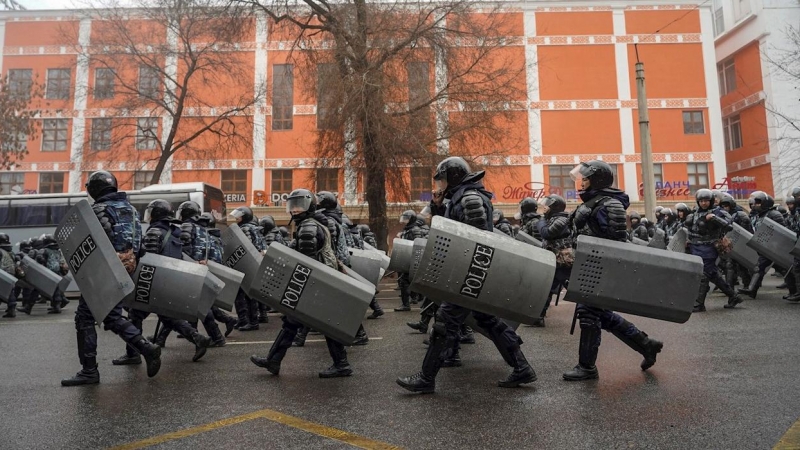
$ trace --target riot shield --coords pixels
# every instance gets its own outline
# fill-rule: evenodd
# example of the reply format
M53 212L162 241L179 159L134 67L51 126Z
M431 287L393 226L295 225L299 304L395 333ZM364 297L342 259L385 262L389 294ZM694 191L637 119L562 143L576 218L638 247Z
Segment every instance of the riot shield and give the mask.
M796 234L785 227L775 222L766 217L747 244L747 245L755 250L760 254L774 262L778 266L785 268L791 267L793 263L793 259L790 252L795 246L797 239Z
M259 272L259 267L262 261L262 256L252 243L241 230L238 225L232 224L222 233L223 251L223 265L243 273L244 277L241 283L241 287L245 293L255 298L251 292L258 289L253 285L257 283Z
M47 268L26 255L22 260L20 264L25 273L24 281L46 298L52 299L57 290L65 290L68 285L70 280L52 272Z
M686 247L688 240L688 231L684 228L680 228L670 239L667 249L673 252L684 253L686 252Z
M555 254L544 249L520 246L515 241L436 215L432 221L431 231L417 271L411 285L412 290L437 300L445 301L474 310L518 322L531 324L538 319L548 296L556 267Z
M660 229L656 229L653 237L648 243L648 247L660 249L666 249L666 235L664 231Z
M349 344L353 341L375 292L374 287L366 284L278 243L272 243L263 259L258 280L259 285L258 294L268 305L310 327L344 344Z
M798 239L798 240L794 247L790 253L795 257L800 258L800 239Z
M132 294L125 298L124 305L130 308L161 315L175 319L194 321L201 313L204 318L223 286L219 279L209 275L209 268L203 265L151 253L147 253L141 258L134 274L135 288Z
M351 268L346 266L342 266L345 274L358 281L364 284L369 288L376 290L375 285ZM373 294L374 296L374 291Z
M632 237L631 242L634 244L642 246L649 246L649 241L646 241L636 237Z
M377 252L381 258L381 267L384 271L388 270L388 267L390 263L390 258L385 252L378 249L372 246L365 242L363 244L365 250L369 250Z
M224 284L222 289L215 299L213 305L218 307L227 311L232 311L234 306L234 302L245 274L213 261L207 261L209 272L221 280Z
M541 248L543 243L539 240L531 236L527 233L521 230L517 234L515 238L516 240Z
M565 300L600 308L683 324L689 319L699 290L703 267L702 259L698 256L646 247L583 235L578 237L575 258Z
M375 286L377 286L381 277L381 258L376 252L372 251L349 248L351 268Z
M512 236L510 236L496 228L493 228L493 233L495 233L504 237L514 239L514 237Z
M412 264L409 270L409 276L412 280L418 270L422 256L427 245L427 238L418 238L413 241L413 246L412 250L413 258Z
M726 235L732 244L732 249L729 256L734 260L751 272L755 272L758 264L758 253L748 245L749 240L754 236L751 233L736 223L732 224L733 229L729 232Z
M408 273L413 262L413 241L397 238L393 239L393 246L389 265L387 270L391 271L395 271L399 273Z
M67 212L55 232L55 237L77 285L92 314L98 322L102 321L117 304L134 291L133 281L121 262L112 244L93 211L88 201L84 199L79 202Z
M17 283L18 279L4 270L0 270L0 300L7 302L12 296Z

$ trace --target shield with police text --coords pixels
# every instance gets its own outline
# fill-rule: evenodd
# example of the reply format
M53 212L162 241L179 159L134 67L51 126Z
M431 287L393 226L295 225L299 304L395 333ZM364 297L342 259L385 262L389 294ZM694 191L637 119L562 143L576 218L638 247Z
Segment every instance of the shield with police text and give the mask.
M347 345L352 343L364 317L375 291L374 286L364 283L304 255L282 244L272 243L263 259L259 276L259 293L268 305L329 337Z
M411 285L411 289L428 297L517 322L531 324L538 319L548 297L556 266L555 254L545 249L521 246L513 240L436 215L432 221L431 229L426 247Z
M135 290L123 301L126 307L165 316L170 318L193 321L201 314L204 318L223 286L217 277L208 277L209 271L207 266L193 262L189 262L152 253L147 253L140 260L134 274Z
M793 263L793 259L791 252L795 245L797 240L796 234L787 228L766 217L752 236L747 245L755 250L760 254L774 262L778 266L785 268L791 267Z
M223 251L223 265L243 273L244 277L241 283L241 287L243 291L252 297L251 290L259 275L258 271L263 257L250 240L242 231L238 225L232 224L222 233Z
M668 244L667 249L673 252L684 253L686 252L686 248L688 241L688 231L684 228L680 228L670 239Z
M702 259L698 256L645 247L622 242L581 235L578 239L574 262L565 300L600 308L683 324L689 319L700 285L703 268Z
M390 263L387 270L394 271L401 273L408 273L413 262L413 241L397 238L393 239L393 245L390 259Z
M655 231L653 236L648 243L648 247L660 249L666 249L666 233L662 230L657 228Z
M215 299L213 305L218 307L227 311L232 311L234 306L234 302L244 277L243 273L212 261L207 261L207 265L210 273L214 275L221 280L224 284L222 289Z
M7 302L11 297L16 286L18 279L4 270L0 270L0 300Z
M542 242L525 232L521 230L517 233L515 238L516 240L532 245L536 247L542 247Z
M409 270L409 276L412 280L419 268L422 256L427 245L427 238L418 238L413 241L413 246L412 250L413 259L412 264Z
M732 246L731 251L729 256L735 261L751 272L755 272L758 264L758 253L747 244L754 235L734 222L731 229L726 235L731 242Z
M26 255L20 263L20 265L25 274L24 281L43 296L51 300L58 290L64 291L69 284L69 280L53 272Z
M56 229L55 236L60 250L83 297L96 320L101 322L115 306L133 291L134 283L119 258L111 242L93 211L89 201L84 199L80 201L68 211Z
M349 248L351 268L375 286L377 286L381 278L381 259L379 254L373 251L356 249L357 248Z

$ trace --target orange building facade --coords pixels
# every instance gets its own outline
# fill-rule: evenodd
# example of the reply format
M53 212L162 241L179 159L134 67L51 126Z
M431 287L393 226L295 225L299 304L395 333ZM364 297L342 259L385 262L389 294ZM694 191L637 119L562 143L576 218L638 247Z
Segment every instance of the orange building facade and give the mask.
M506 157L486 157L479 162L487 168L486 186L495 193L497 203L515 204L525 196L542 196L554 191L574 200L577 192L567 172L582 160L603 159L617 171L618 186L638 201L641 179L639 131L634 68L637 58L645 63L648 101L658 200L666 202L690 199L697 188L726 186L731 165L727 167L714 42L713 5L695 2L609 1L529 1L509 4L508 58L519 58L526 66L527 98L507 120L508 136L529 143L506 151ZM88 19L76 19L67 11L26 11L0 13L1 66L3 74L27 70L47 84L47 94L54 93L42 115L42 133L27 143L29 154L10 171L0 175L0 195L17 190L42 193L80 191L87 174L101 168L115 172L125 189L147 186L154 164L143 158L119 158L111 161L85 147L97 118L105 118L104 99L89 94L98 82L97 68L73 55L57 30L65 23L74 22L80 45L89 45L99 25ZM289 104L285 98L278 108L265 98L252 109L252 147L206 159L192 159L190 154L176 153L161 177L161 183L200 181L223 187L231 204L272 205L297 187L337 191L346 204L363 203L364 174L347 167L328 167L317 172L312 149L317 125L317 100L308 90L294 89ZM274 78L276 67L285 71L288 43L270 32L270 21L256 18L251 39L238 45L234 55L250 66L252 84L233 88L256 93ZM417 201L429 198L431 168L406 168L412 193L389 201ZM164 133L164 117L155 117L153 133Z

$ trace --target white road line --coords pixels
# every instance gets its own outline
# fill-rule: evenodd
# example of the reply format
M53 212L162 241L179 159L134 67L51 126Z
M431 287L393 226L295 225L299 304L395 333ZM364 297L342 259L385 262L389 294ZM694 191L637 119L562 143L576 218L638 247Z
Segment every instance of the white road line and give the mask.
M238 345L261 344L271 344L275 341L247 341L233 342L228 339L226 345ZM308 339L304 342L308 343L325 342L325 339ZM384 337L374 337L370 336L369 339L370 341L377 340L382 340Z

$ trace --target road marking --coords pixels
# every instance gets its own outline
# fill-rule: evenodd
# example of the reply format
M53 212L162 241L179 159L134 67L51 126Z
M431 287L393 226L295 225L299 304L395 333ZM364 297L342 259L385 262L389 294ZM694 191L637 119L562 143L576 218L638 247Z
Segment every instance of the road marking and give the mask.
M373 450L398 450L402 448L383 442L374 440L338 429L305 420L268 409L258 411L233 417L178 431L165 434L111 448L111 450L131 450L140 449L181 439L225 427L257 419L264 419L314 434L323 437L345 443L358 448Z
M235 342L227 341L226 345L237 345L260 344L270 344L274 343L274 339L273 341L239 341ZM309 343L322 342L326 342L325 339L308 339L304 342ZM378 340L383 340L383 337L369 337L369 341Z
M800 449L800 420L798 420L790 427L782 437L780 441L773 447L773 450L795 450Z

